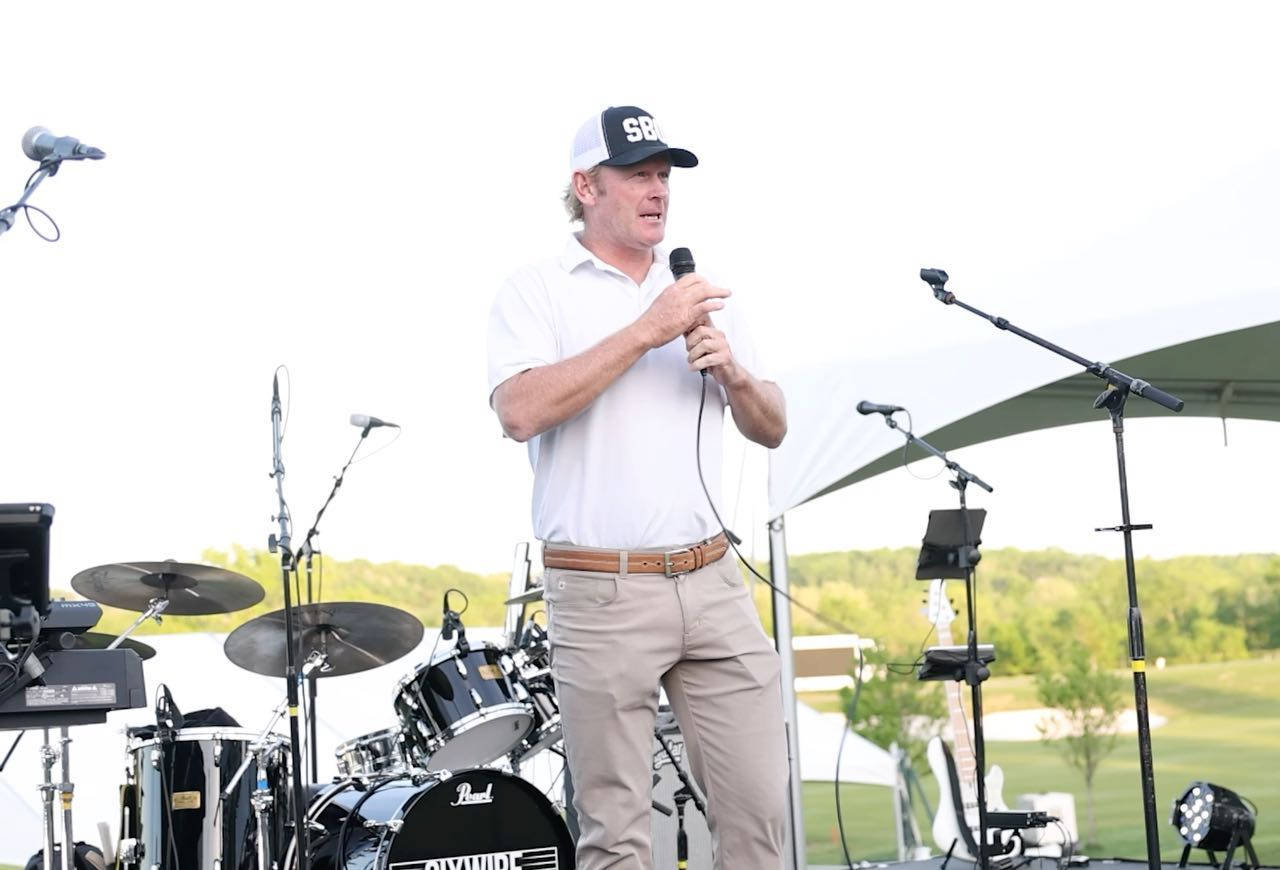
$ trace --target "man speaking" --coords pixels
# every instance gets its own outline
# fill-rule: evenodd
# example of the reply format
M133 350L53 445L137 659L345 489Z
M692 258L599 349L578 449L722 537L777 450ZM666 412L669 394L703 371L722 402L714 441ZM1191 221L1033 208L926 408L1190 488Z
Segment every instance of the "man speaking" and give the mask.
M697 166L695 154L666 144L652 115L638 107L609 107L587 119L573 139L565 206L583 230L570 235L560 255L517 271L501 287L489 317L488 348L489 399L507 436L527 444L534 475L532 514L535 534L543 543L544 580L555 679L580 828L577 857L580 870L651 870L650 828L653 733L661 684L680 723L693 775L707 798L715 866L729 870L780 868L788 771L777 654L763 632L747 588L701 483L695 453L695 425L705 389L701 463L708 492L720 495L724 407L745 438L775 448L786 434L785 401L777 384L760 378L753 345L728 291L692 271L675 280L662 244L670 206L670 169Z

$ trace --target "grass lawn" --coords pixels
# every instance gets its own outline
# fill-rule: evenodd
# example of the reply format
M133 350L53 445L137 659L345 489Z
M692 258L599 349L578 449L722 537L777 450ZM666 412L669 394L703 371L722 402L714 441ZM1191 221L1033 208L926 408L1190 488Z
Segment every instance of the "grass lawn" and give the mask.
M1194 779L1206 779L1237 791L1258 805L1259 820L1254 842L1263 864L1280 865L1280 793L1280 657L1266 659L1174 667L1150 673L1149 688L1153 712L1169 717L1169 723L1153 732L1159 830L1164 860L1177 860L1182 844L1168 823L1171 801ZM1095 857L1142 857L1146 855L1135 736L1121 738L1096 775L1099 846L1087 849ZM1087 812L1082 777L1063 762L1054 747L1038 742L988 742L988 763L1001 764L1006 776L1004 795L1011 804L1023 792L1059 790L1074 793L1082 836L1087 830ZM896 846L889 792L879 787L845 785L840 792L849 851L853 859L895 859ZM804 789L806 839L810 864L842 864L832 783L806 783ZM1037 706L1032 678L1026 677L993 678L984 688L984 707L989 712ZM802 700L820 709L838 710L838 695L805 695ZM927 771L920 771L927 792L936 804L936 787ZM919 823L926 842L931 842L930 821L921 815ZM1205 853L1193 853L1193 860L1205 861ZM21 869L0 865L0 870Z
M1280 800L1280 658L1173 667L1148 674L1152 712L1169 717L1169 723L1153 732L1159 832L1164 860L1177 860L1182 845L1168 821L1172 801L1192 780L1206 779L1232 789L1257 804L1259 820L1254 842L1263 864L1280 865ZM1122 737L1095 777L1099 844L1087 850L1093 857L1144 857L1145 851L1136 736ZM1074 792L1081 835L1087 837L1087 810L1082 777L1063 762L1054 747L1038 742L988 742L987 762L1001 765L1006 775L1005 798L1012 804L1019 793L1055 790ZM850 853L854 860L896 857L891 802L885 788L845 785L841 794ZM835 819L833 786L829 783L806 783L804 793L808 858L812 864L843 864ZM984 689L984 707L988 712L1037 706L1031 677L993 678ZM834 694L803 699L824 709L838 709ZM937 789L927 771L920 771L932 801ZM931 841L928 820L919 819L926 841ZM1205 853L1193 853L1193 860L1206 861Z

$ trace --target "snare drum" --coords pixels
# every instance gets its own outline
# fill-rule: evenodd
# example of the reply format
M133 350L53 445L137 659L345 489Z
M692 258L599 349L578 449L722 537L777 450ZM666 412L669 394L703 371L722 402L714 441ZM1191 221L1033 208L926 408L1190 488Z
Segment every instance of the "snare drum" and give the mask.
M391 776L407 776L412 770L404 744L404 736L400 728L389 728L363 735L338 745L335 751L338 772L341 777L356 779L369 779Z
M129 842L122 844L129 857L122 862L126 867L153 870L267 870L259 856L267 856L268 867L284 844L284 830L292 805L288 784L288 740L271 734L261 754L262 766L253 758L228 799L219 800L260 734L244 728L210 727L181 729L171 739L134 739L129 742L131 793ZM255 799L261 804L261 814L267 823L260 829Z
M418 767L429 771L453 770L491 763L517 747L533 727L534 718L528 704L520 699L508 674L511 666L496 647L487 644L471 648L466 654L456 648L443 651L400 681L394 697L394 708L403 727L408 758Z

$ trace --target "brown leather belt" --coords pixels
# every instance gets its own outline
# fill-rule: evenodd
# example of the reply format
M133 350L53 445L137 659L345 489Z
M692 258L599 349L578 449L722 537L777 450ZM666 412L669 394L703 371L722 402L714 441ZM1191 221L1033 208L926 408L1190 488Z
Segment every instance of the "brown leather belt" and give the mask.
M575 547L550 544L543 545L543 565L550 568L609 573L661 573L667 576L691 572L719 560L728 550L728 538L722 533L715 537L687 547L664 551L643 550L635 551Z

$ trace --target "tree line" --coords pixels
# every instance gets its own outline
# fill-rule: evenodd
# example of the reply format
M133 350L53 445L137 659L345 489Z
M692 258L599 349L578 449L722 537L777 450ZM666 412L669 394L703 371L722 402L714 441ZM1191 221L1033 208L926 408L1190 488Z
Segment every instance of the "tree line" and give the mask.
M1008 548L985 551L978 569L977 617L983 641L996 643L1003 674L1032 673L1051 667L1062 650L1079 643L1103 666L1118 667L1125 665L1127 596L1123 560L1051 550L1026 551ZM1228 660L1280 647L1280 557L1274 553L1139 560L1137 573L1149 658L1165 657L1170 663ZM916 550L905 548L792 555L788 572L795 599L828 619L889 648L912 652L934 641L922 610L928 584L914 580ZM471 625L502 625L508 575L472 573L450 565L436 566L318 557L312 575L313 594L327 600L373 601L397 606L415 614L429 627L439 626L443 594L450 588L460 588L470 599L464 619ZM158 631L229 631L254 616L283 606L278 557L258 549L206 550L202 560L251 577L264 585L266 600L248 611L215 616L167 618ZM792 608L796 634L827 634L835 629L800 608ZM965 635L963 582L949 581L948 593L960 618L951 626L958 643ZM770 589L747 575L766 628L771 627ZM105 608L99 631L123 630L136 614ZM307 600L305 574L299 578L295 600ZM756 566L767 577L767 565Z

